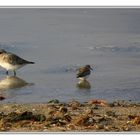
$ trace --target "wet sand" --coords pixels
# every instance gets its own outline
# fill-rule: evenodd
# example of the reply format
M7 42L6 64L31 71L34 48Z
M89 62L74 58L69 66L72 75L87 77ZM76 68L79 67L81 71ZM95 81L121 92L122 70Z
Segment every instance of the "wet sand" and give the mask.
M94 99L84 103L81 103L75 100L71 101L67 103L62 103L57 100L53 100L47 103L21 104L16 104L12 103L6 104L0 104L0 131L3 132L131 132L140 132L140 103L135 103L123 101L115 101L111 103L107 103L106 101L102 100L98 100Z

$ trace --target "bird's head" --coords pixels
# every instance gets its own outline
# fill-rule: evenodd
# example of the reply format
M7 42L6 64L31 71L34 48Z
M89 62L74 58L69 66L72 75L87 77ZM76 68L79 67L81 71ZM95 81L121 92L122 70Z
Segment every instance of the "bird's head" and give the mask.
M3 49L0 49L0 54L6 53L7 52Z
M89 70L93 70L90 65L86 65L85 67L89 69Z

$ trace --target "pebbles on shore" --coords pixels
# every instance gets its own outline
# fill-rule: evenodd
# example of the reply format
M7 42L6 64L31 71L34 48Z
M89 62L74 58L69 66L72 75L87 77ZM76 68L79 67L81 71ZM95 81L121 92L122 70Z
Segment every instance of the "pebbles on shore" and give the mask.
M97 131L104 132L108 131L110 132L114 132L121 131L119 132L128 131L140 131L140 104L136 103L127 102L121 101L116 101L112 103L107 103L106 101L97 99L91 100L85 103L81 103L75 100L67 103L62 103L56 99L47 103L39 104L0 104L0 131L28 132L37 131L46 132L44 131L51 132L49 131L56 132L69 131L76 132L74 131L85 132L99 132Z

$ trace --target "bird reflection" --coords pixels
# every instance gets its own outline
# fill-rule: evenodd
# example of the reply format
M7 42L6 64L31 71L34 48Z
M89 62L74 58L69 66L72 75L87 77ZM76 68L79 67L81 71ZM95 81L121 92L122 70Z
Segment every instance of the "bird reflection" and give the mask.
M90 89L91 87L90 82L85 79L81 79L83 80L79 80L76 86L80 89Z
M34 85L30 83L28 83L22 79L18 77L14 76L7 76L7 77L1 80L0 81L0 89L12 89L19 88L29 85Z

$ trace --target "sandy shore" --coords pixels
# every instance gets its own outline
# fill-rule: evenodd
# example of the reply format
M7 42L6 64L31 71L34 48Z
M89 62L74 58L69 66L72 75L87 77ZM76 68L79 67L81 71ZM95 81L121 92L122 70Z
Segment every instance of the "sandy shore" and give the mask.
M102 100L93 100L83 103L74 100L67 103L61 103L57 100L53 100L47 103L33 104L15 104L11 103L7 104L0 104L0 131L3 132L7 131L14 132L37 132L35 131L42 132L118 132L118 131L122 132L127 131L136 132L140 132L140 103L134 103L122 101L117 101L112 103L108 103Z

